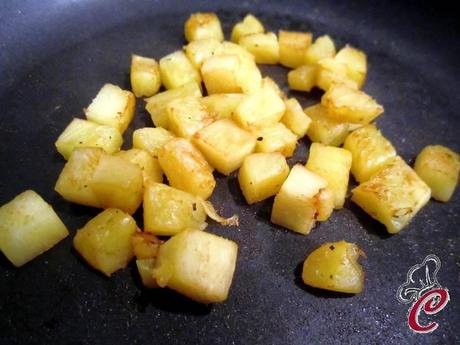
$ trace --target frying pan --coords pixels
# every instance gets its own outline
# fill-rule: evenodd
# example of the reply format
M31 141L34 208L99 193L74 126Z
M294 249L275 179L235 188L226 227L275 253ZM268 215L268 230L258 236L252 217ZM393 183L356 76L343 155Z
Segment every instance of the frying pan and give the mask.
M458 236L460 192L447 205L431 201L400 234L389 236L383 227L350 202L327 221L318 225L309 236L299 235L271 224L269 218L272 199L249 207L245 203L234 174L228 178L216 174L218 185L211 199L225 215L240 214L241 225L237 228L223 228L211 222L209 231L234 240L240 245L237 267L228 300L224 303L205 306L190 301L169 290L149 290L142 288L133 265L107 278L88 267L72 249L72 237L98 210L67 203L52 189L64 162L52 145L73 116L79 116L103 84L110 82L129 89L129 66L131 52L158 58L183 46L183 23L191 12L201 10L217 11L228 35L232 25L248 12L256 14L270 30L286 29L314 31L315 35L330 33L339 46L349 43L365 51L369 58L369 75L364 89L385 106L385 113L376 123L410 164L425 145L439 143L460 152L459 29L455 11L445 5L432 3L301 1L282 2L266 1L109 1L69 0L31 1L3 1L0 5L0 101L2 113L0 119L0 205L26 189L34 189L52 204L71 232L71 236L49 251L17 270L4 257L0 256L0 344L334 344L459 344L459 275ZM357 243L368 254L363 263L367 275L363 294L350 296L305 287L300 278L302 260L322 242L341 240ZM404 282L410 268L429 254L436 254L443 263L437 277L441 285L449 289L452 301L439 313L431 316L420 315L422 324L434 319L440 327L431 334L414 334L407 326L408 305L399 304L395 296L398 286ZM124 147L130 147L132 129L153 125L140 99L134 123L126 134ZM287 90L285 68L263 65L263 72L273 77ZM310 141L303 139L290 163L305 162ZM321 92L308 94L289 92L305 106L318 102Z

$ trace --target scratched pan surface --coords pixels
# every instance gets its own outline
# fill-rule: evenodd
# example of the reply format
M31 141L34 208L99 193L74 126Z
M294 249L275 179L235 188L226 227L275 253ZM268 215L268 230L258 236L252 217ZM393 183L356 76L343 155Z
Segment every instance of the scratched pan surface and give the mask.
M454 344L460 341L458 333L460 310L458 238L460 192L447 205L431 201L402 233L389 237L384 228L349 202L328 221L317 226L307 238L272 225L268 220L272 200L247 207L233 175L227 179L217 174L218 185L211 199L225 215L239 213L241 221L240 228L223 228L211 223L208 230L239 242L239 256L233 284L227 303L206 306L193 303L168 290L148 291L142 288L132 265L108 279L87 267L72 249L71 243L74 232L98 211L64 202L52 189L64 162L53 148L54 141L72 117L79 116L102 85L108 81L129 89L128 71L131 51L158 58L183 46L182 26L190 11L217 10L229 37L230 26L251 10L271 29L311 30L316 34L330 33L339 45L349 43L363 49L369 56L369 75L364 89L385 106L385 114L376 122L405 159L412 163L418 152L427 144L441 143L460 152L459 31L455 24L455 11L430 5L402 5L386 2L370 4L358 2L302 1L289 3L260 1L229 2L81 1L5 1L0 4L0 204L5 203L24 190L32 187L50 202L71 231L71 236L48 252L19 269L15 269L4 257L0 256L0 344L128 344L143 343L166 344L302 344L312 343L391 344ZM357 243L367 253L365 291L358 296L345 296L304 287L300 278L301 264L307 254L321 243L343 239ZM397 303L395 294L410 267L432 253L438 255L442 263L438 276L439 283L450 290L451 301L443 311L432 317L421 316L421 322L437 321L440 327L430 335L413 334L406 325L407 306ZM126 134L126 147L130 146L132 129L153 125L140 100L133 126ZM264 66L262 70L286 87L286 69ZM290 163L305 162L309 141L304 139ZM292 92L305 105L317 102L321 94L314 91L310 96Z

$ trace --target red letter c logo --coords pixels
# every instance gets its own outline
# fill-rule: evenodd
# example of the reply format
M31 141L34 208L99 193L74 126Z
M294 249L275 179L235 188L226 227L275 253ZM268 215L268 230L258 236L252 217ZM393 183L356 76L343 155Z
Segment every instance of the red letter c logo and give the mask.
M408 320L409 327L413 330L418 333L428 333L432 332L438 328L439 324L435 322L430 323L427 325L420 325L418 318L422 308L426 314L431 315L435 314L442 310L445 307L449 300L449 294L447 290L440 288L436 288L429 291L422 295L414 304L409 311Z

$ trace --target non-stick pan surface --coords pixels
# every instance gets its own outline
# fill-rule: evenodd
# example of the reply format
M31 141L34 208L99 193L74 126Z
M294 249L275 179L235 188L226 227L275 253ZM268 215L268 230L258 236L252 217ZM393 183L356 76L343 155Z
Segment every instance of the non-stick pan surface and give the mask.
M217 10L228 36L232 25L248 12L258 15L270 30L286 29L314 31L315 35L329 33L340 46L349 43L364 50L369 56L369 72L365 90L385 106L385 113L376 123L410 164L426 144L440 143L460 152L460 104L458 12L429 4L314 1L283 2L263 1L194 2L190 1L3 1L0 5L0 205L26 189L34 189L51 203L71 231L71 236L46 253L19 269L14 268L4 257L0 256L0 344L229 344L459 344L460 309L458 237L460 192L447 205L431 201L401 234L389 236L383 227L350 202L327 222L319 224L309 236L301 236L269 223L271 200L251 206L245 204L234 174L229 179L216 174L218 185L211 199L225 215L239 213L241 222L239 228L224 228L212 223L208 230L239 242L239 256L231 292L225 303L206 306L194 303L169 290L148 291L142 288L133 265L107 278L88 267L72 249L72 237L98 210L67 203L52 189L64 162L54 148L56 138L74 116L82 117L82 112L103 84L109 82L128 88L130 56L132 52L158 58L184 45L183 22L192 11ZM365 291L350 297L305 287L300 278L301 264L307 254L321 243L341 239L356 243L367 253ZM451 300L444 310L433 316L421 315L421 322L435 320L440 326L433 334L414 334L407 326L407 305L399 304L395 296L410 267L422 261L429 254L437 254L442 263L437 280L450 291ZM153 125L140 99L134 123L126 134L125 147L130 147L132 129ZM286 69L263 66L262 70L286 87ZM305 162L310 141L303 139L290 163ZM305 106L318 101L321 93L306 94L291 92Z

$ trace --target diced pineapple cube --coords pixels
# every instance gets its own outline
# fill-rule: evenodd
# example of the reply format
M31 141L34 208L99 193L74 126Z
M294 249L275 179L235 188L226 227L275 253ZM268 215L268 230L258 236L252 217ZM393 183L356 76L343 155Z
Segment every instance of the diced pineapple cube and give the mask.
M111 208L105 210L92 219L82 228L78 230L73 240L73 245L80 255L94 268L109 276L116 271L125 267L133 257L133 249L131 239L137 228L136 223L132 217L120 210Z
M55 143L55 145L59 153L67 160L75 148L84 147L99 147L110 154L119 151L124 140L118 130L110 126L102 125L89 121L76 118L74 118L61 134Z
M185 53L195 68L200 69L204 61L208 58L214 55L214 53L221 44L219 40L212 38L208 39L204 39L190 42L186 47L185 45L184 49Z
M318 37L315 41L307 50L305 57L305 63L308 65L313 65L322 59L327 58L334 57L336 53L336 49L333 40L327 35L323 35L325 36Z
M224 36L219 18L215 13L208 13L198 12L190 15L186 22L184 27L184 31L185 37L188 42L206 39L215 39L219 41L224 41Z
M163 182L163 173L157 159L156 159L146 151L139 149L134 148L129 150L123 150L117 153L115 156L119 157L139 166L141 169L143 176L143 184L144 188L149 182Z
M411 167L407 165L401 157L397 156L389 161L367 181L352 190L352 201L357 204L372 217L385 225L389 233L396 233L403 229L424 205L429 201L431 194L431 190L416 173Z
M327 187L320 190L315 199L317 208L316 215L316 221L325 221L329 219L332 214L333 210L334 210L335 198L334 194L329 187Z
M187 97L173 100L167 105L168 121L170 130L178 136L185 138L189 138L202 128L205 127L214 121L213 116L208 111L205 105L202 104L200 99L193 97Z
M279 190L282 184L289 174L289 169L285 157L277 152L272 153L255 153L246 157L238 173L238 178L239 184L246 201L250 204L263 200L276 194Z
M149 153L154 159L158 159L159 152L166 143L176 137L171 132L163 128L159 127L154 128L150 127L146 127L135 130L133 133L133 148L141 149Z
M348 45L339 51L335 57L336 60L346 65L348 78L352 79L356 84L360 89L364 83L366 77L367 71L367 58L365 53Z
M288 72L288 85L291 90L305 91L308 92L314 87L316 83L317 71L317 65L301 65L295 69Z
M429 145L424 148L417 157L414 168L417 173L425 183L427 183L431 190L433 198L440 201L446 202L450 199L454 192L458 182L458 177L460 170L460 158L457 153L444 146L438 145Z
M136 231L133 235L131 240L132 242L134 256L138 259L151 259L156 257L158 253L159 247L163 242L159 238L152 234L147 232Z
M293 231L303 234L308 234L315 224L319 207L318 199L321 190L327 187L327 181L320 176L310 171L300 164L296 164L291 170L276 196L274 202L271 215L271 221Z
M213 169L206 160L198 149L186 139L176 138L167 142L159 152L159 163L168 179L170 185L174 187L205 199L207 199L212 193L216 184L213 174Z
M284 93L276 82L271 78L267 76L262 79L262 88L269 88L273 90L280 98L285 99L286 97L285 93Z
M185 192L160 183L150 183L144 191L144 230L150 233L160 236L169 236L174 235L189 228L199 229L201 230L206 227L206 214L198 197Z
M366 181L388 161L396 155L396 151L391 142L386 139L376 127L376 125L366 125L354 131L347 136L344 144L344 148L352 153L352 164L351 171L356 180L361 183Z
M256 144L256 140L254 136L239 127L230 119L223 119L215 122L196 133L193 138L193 142L205 156L209 163L221 173L227 175L240 167L245 157L253 152Z
M200 85L201 81L201 77L199 72L192 64L183 51L177 51L160 59L159 63L161 78L163 85L168 89L172 89L180 87L189 83L194 82Z
M236 243L213 234L196 230L187 230L176 235L163 244L160 248L154 272L159 287L168 287L198 302L205 303L221 302L227 299L233 276L235 270L238 247Z
M141 278L142 284L147 288L157 288L159 287L156 281L154 273L155 263L156 259L137 259L136 262L136 266L138 270L138 272Z
M251 14L247 14L241 22L239 22L233 27L231 35L231 42L238 43L241 38L247 35L260 33L264 33L265 31L263 24L254 16Z
M271 152L279 152L286 157L291 157L295 150L297 143L297 136L289 130L286 126L281 123L276 123L275 125L267 127L261 129L256 133L257 139L256 148L256 152L262 152L266 153Z
M247 35L240 38L238 43L250 52L254 56L256 63L265 64L277 64L279 61L279 45L277 37L275 33L271 32L267 33L259 33Z
M304 112L299 103L294 97L289 99L285 101L286 110L281 120L282 123L295 134L296 134L299 139L305 136L311 123L310 117Z
M227 118L231 118L238 105L240 104L244 96L243 94L237 93L232 93L230 94L213 94L202 98L201 101L206 107L210 113L214 116L216 120Z
M328 189L330 189L333 194L334 200L334 208L343 208L349 180L350 169L352 162L352 156L350 152L344 149L332 146L328 146L318 143L313 143L310 147L308 160L306 166L308 169L316 173L328 181Z
M305 108L304 112L308 115L311 120L310 126L308 128L307 134L312 142L318 142L332 146L341 146L349 132L349 124L330 119L327 115L327 110L321 103Z
M322 97L321 102L328 110L328 116L333 119L344 122L348 122L360 124L368 124L385 111L382 106L375 101L372 97L361 91L352 87L342 84L333 84Z
M196 82L192 82L177 88L165 91L157 94L147 99L146 109L151 116L152 120L156 127L162 127L166 129L169 127L168 120L168 116L166 111L168 103L176 99L191 96L197 97L201 97L202 95L200 87Z
M278 34L279 44L279 61L281 65L292 68L297 68L305 63L305 56L308 49L312 43L312 34L308 32L302 32L286 31L280 30Z
M17 267L21 266L50 249L63 239L69 235L68 230L50 205L45 201L35 192L31 190L27 190L15 197L14 199L0 207L0 249L9 260Z
M231 42L225 41L215 50L214 55L216 56L229 55L233 55L238 57L242 63L249 61L251 62L255 62L254 56L243 47L237 44Z
M132 89L134 93L138 98L144 96L149 97L157 93L161 86L161 78L160 73L159 66L156 60L152 58L143 57L138 55L133 54L132 57L131 64L130 77Z
M239 57L235 55L216 55L205 60L201 68L201 72L206 89L208 94L223 93L242 93L242 88L239 82L239 76L241 65Z
M327 58L320 60L317 64L318 68L317 71L316 86L325 91L329 90L330 87L335 84L343 84L348 85L353 88L356 88L357 86L356 82L349 78L347 72L347 66L343 63L334 58Z

